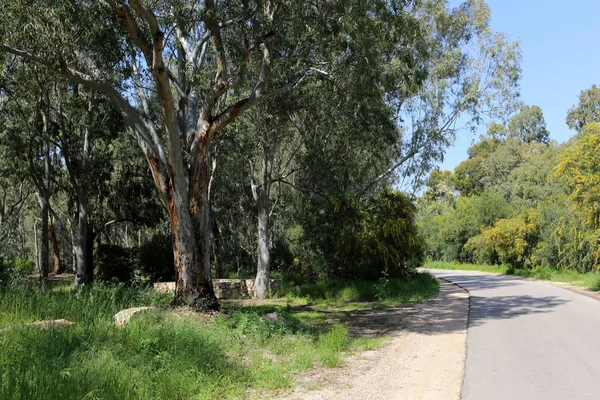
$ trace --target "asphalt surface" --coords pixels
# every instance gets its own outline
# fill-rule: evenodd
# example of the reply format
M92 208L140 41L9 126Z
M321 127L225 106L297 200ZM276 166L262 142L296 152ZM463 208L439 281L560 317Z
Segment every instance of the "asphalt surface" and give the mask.
M471 300L468 329L466 368L462 391L462 400L537 400L600 399L600 301L554 286L511 277L467 271L428 270L431 274L458 284L470 292Z

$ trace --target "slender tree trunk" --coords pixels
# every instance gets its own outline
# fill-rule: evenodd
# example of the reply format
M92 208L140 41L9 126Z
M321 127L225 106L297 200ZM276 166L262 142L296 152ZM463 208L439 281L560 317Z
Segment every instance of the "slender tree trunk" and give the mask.
M264 194L259 201L258 220L258 252L257 273L254 286L254 294L256 298L264 298L267 294L269 290L270 258L269 227L269 207L268 198L264 199Z
M90 259L93 261L93 256L90 257L90 252L93 251L93 241L91 247L89 244L89 229L88 225L89 205L88 179L89 175L91 154L90 149L90 139L89 134L93 120L94 91L90 91L88 100L87 121L87 125L84 131L84 137L81 157L82 161L81 171L69 171L69 173L78 173L79 180L77 193L78 207L78 232L75 245L76 261L76 275L74 285L75 289L93 283L93 265L90 265ZM72 180L77 181L77 179Z
M41 275L40 260L39 256L38 241L37 236L38 238L37 231L37 219L35 219L33 224L34 236L34 251L36 267L36 271Z
M95 266L94 261L94 252L95 244L100 245L100 234L90 229L88 224L87 244L86 249L86 266L88 283L91 284L94 282L94 270Z
M56 234L52 218L50 218L49 223L49 230L50 242L52 247L54 264L54 274L61 274L63 271L63 269L60 257L60 251Z
M48 123L47 116L44 109L44 103L42 98L40 98L40 111L42 123L42 132L44 139L44 177L41 186L41 235L41 252L40 275L41 290L46 291L48 287L49 261L49 225L50 191L50 144L48 136Z
M41 211L41 250L40 254L41 258L40 265L40 281L42 290L45 291L48 285L49 261L49 229L48 225L49 213L49 205L48 207L49 200L46 192L43 195Z
M76 263L75 272L76 270L76 275L74 285L75 289L91 283L90 277L88 275L87 257L88 257L88 195L80 193L78 201L78 226L76 238L74 244Z
M224 275L222 263L221 258L221 247L222 239L219 227L217 222L215 213L211 212L212 238L213 247L212 245L214 258L215 274L217 279L222 279Z
M74 226L73 228L74 223L73 221L69 221L69 231L71 242L70 241L71 247L71 255L72 259L71 264L71 272L76 273L77 259L76 244L74 232Z
M268 294L269 288L270 261L269 224L270 203L269 205L271 182L272 156L271 148L267 142L267 138L262 138L262 163L260 188L253 184L253 195L257 204L258 216L257 214L258 226L258 249L257 272L254 287L254 296L257 298L263 298Z

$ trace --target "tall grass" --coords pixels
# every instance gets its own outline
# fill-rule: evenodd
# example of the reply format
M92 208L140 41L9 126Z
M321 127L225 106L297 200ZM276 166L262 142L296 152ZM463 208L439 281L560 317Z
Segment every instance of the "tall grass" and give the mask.
M147 289L100 285L74 294L60 287L42 295L32 286L4 289L0 293L0 328L11 325L15 327L0 334L0 399L120 399L208 399L263 398L290 386L295 373L315 367L335 367L343 363L343 352L378 347L382 339L351 338L346 325L327 321L331 314L316 310L309 313L304 309L295 309L287 303L246 306L231 306L219 315L207 321L204 315L161 308L136 315L126 327L118 328L112 322L113 315L121 309L144 305L167 305L170 299ZM370 299L377 294L376 283L332 284L336 288L321 296L316 288L305 288L315 297L343 299ZM29 321L60 318L71 320L75 325L41 330L21 325ZM395 290L406 290L405 299L426 296L417 293L429 278L417 277L415 282L391 283ZM280 318L274 321L266 320L265 314L276 310ZM430 294L436 290L427 286Z

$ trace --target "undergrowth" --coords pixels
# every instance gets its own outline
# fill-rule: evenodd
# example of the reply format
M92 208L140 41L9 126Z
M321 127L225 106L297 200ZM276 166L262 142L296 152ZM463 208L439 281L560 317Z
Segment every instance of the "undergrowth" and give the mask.
M347 325L330 317L340 310L332 306L325 311L325 301L345 302L377 300L377 283L339 283L319 287L324 291L320 295L318 286L300 288L321 302L322 309L295 307L290 300L271 301L247 306L225 304L223 313L207 320L204 315L161 307L135 316L125 328L118 328L112 322L113 315L121 309L144 305L165 306L170 299L149 289L99 285L79 292L72 292L60 286L43 295L33 286L11 287L0 292L0 328L13 327L0 334L0 399L205 399L262 398L289 387L295 373L317 367L336 367L343 364L344 352L373 349L382 345L384 338L351 337ZM406 282L389 281L391 297L378 301L411 301L433 296L437 291L428 275L417 275ZM75 325L42 330L24 327L25 322L62 318L72 321ZM266 313L277 312L275 320L266 319Z

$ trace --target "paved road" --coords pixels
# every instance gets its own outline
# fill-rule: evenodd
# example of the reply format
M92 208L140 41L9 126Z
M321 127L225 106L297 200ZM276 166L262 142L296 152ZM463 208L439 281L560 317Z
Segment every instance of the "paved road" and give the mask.
M600 399L600 301L558 287L516 278L468 271L429 270L433 275L453 282L469 290L471 297L471 308L468 328L466 369L462 392L462 400L570 400Z

